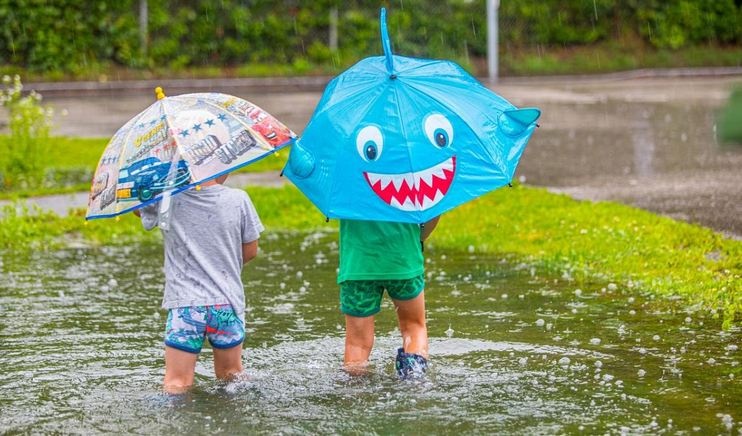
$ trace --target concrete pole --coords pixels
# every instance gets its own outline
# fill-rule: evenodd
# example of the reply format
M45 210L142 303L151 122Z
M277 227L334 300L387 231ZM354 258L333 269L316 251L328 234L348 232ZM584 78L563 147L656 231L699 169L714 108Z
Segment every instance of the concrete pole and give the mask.
M142 55L146 57L147 53L148 45L148 0L140 0L139 5L139 23L140 43L141 47Z
M499 0L486 0L487 4L487 48L488 76L489 82L493 85L497 83L498 77L498 16Z
M338 48L338 7L331 7L329 14L329 48L332 52L336 52Z

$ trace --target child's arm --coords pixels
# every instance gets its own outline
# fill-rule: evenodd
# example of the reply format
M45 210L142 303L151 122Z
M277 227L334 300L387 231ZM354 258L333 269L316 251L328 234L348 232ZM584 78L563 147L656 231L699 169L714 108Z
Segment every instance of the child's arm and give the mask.
M246 264L257 256L258 250L258 239L248 243L242 243L243 264Z
M421 241L425 241L430 235L433 231L437 225L439 220L440 216L438 216L421 225L421 235L420 237Z
M133 211L134 215L140 218L142 222L143 227L148 231L152 229L157 226L158 217L157 208L157 204L153 204Z

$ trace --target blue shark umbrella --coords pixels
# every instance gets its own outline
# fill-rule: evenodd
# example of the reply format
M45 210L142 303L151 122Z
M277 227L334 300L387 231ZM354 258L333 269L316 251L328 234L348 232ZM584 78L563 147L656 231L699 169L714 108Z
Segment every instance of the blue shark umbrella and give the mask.
M519 109L482 85L455 63L443 60L426 60L393 55L382 8L380 22L384 56L365 58L330 82L301 138L293 145L284 173L328 218L354 219L422 223L459 205L511 182L519 160L540 116L537 108Z

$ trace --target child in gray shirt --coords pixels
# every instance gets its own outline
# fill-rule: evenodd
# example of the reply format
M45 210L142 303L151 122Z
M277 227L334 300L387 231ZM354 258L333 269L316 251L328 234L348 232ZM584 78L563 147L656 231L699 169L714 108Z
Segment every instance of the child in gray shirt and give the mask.
M213 348L215 375L220 379L230 379L242 373L241 346L245 336L245 299L241 274L242 266L257 255L259 234L265 230L246 191L223 186L226 175L201 184L201 189L191 189L170 198L168 225L162 229L165 255L165 286L162 307L169 310L165 338L165 373L163 385L167 393L182 393L193 384L196 360L206 337ZM141 217L144 227L149 230L157 226L159 203L134 212Z

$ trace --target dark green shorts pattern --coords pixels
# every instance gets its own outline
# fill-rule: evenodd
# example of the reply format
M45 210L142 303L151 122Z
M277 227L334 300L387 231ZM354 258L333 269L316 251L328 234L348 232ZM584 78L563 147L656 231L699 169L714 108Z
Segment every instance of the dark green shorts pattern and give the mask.
M341 312L347 315L358 317L365 317L373 315L379 312L384 291L386 290L390 297L395 300L408 300L416 298L424 289L424 275L422 274L411 279L395 280L348 280L340 283L340 306Z

